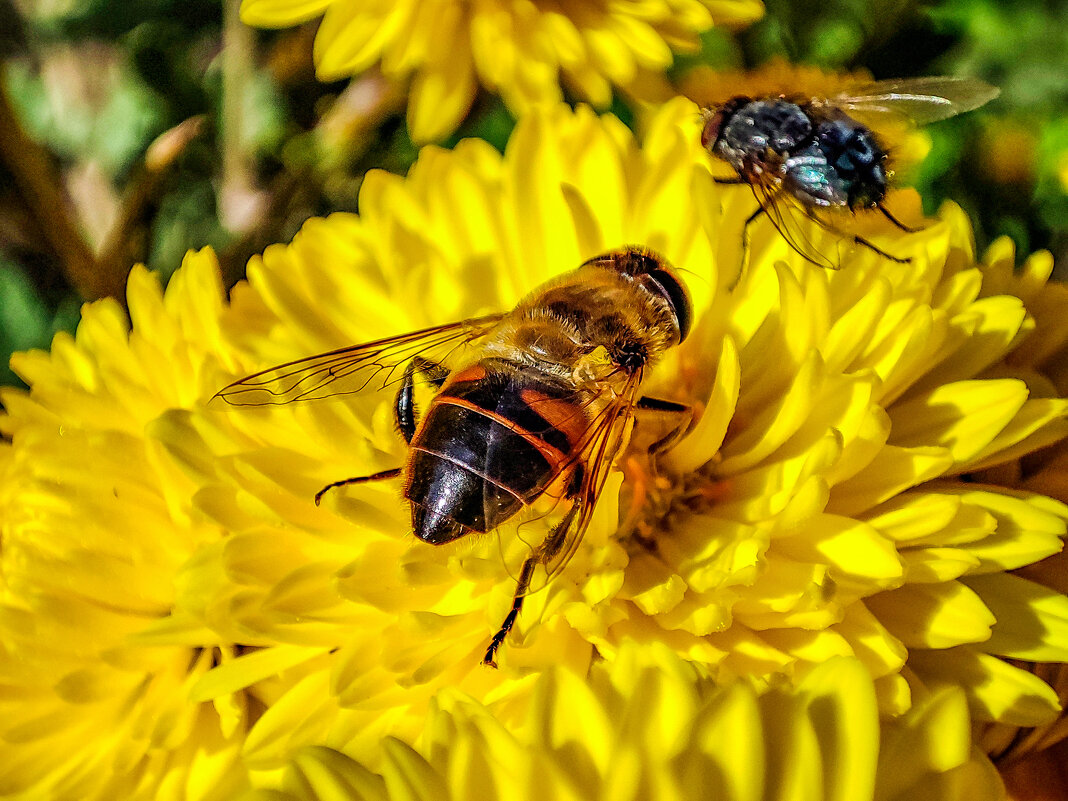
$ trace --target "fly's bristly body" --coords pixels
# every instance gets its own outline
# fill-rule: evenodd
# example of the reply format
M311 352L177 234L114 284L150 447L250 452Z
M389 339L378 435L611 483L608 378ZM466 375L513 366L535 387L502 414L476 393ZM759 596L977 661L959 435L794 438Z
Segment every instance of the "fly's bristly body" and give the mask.
M688 408L671 402L639 397L646 370L687 335L691 322L690 300L674 271L660 256L641 248L628 248L601 255L527 295L511 312L452 323L288 363L239 380L216 394L230 405L279 404L394 388L397 428L408 443L408 457L403 467L331 483L315 497L339 486L401 477L416 537L435 546L472 534L492 531L547 494L565 503L565 512L522 564L511 609L488 647L482 662L495 667L496 652L515 623L538 566L551 576L560 571L581 540L614 460L625 445L634 415L643 411L672 416L677 423L663 445L683 433L691 418ZM417 412L414 393L417 374L437 390L422 415Z
M891 174L888 153L875 129L881 120L895 118L918 124L944 119L983 105L998 95L997 89L973 78L929 77L874 82L828 98L775 96L757 98L737 97L706 111L701 141L711 155L731 165L737 176L718 182L749 184L760 206L746 222L743 237L747 237L750 223L764 213L792 248L811 263L837 269L837 259L819 250L805 235L805 219L842 237L835 220L820 213L835 210L853 212L877 208L892 224L909 233L916 231L901 223L884 207ZM895 262L909 261L889 254L858 235L851 240Z

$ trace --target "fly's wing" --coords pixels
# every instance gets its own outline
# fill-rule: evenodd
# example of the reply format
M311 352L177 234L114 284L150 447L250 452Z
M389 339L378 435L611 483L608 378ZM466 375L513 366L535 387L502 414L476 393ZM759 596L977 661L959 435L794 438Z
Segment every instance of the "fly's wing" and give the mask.
M933 122L975 109L996 98L1001 90L977 79L945 76L926 77L884 80L858 86L818 103L847 112L858 112L871 115L887 114L905 118L917 124Z
M803 202L791 194L789 180L785 180L781 186L772 186L762 183L751 184L754 195L770 222L790 247L807 261L823 268L836 270L840 267L836 244L833 255L824 250L812 235L814 222L821 228L838 232L807 209ZM753 234L749 233L750 241Z
M455 351L485 336L506 315L496 314L447 324L340 349L276 366L241 379L223 388L213 397L234 406L254 406L277 405L378 391L402 379L405 365L415 357L424 357L435 363L445 362Z
M552 531L535 552L542 568L532 578L527 595L543 589L561 572L574 555L591 523L596 506L615 461L626 445L640 382L640 375L636 374L629 377L625 386L590 422L567 469L582 470L572 501L574 505Z

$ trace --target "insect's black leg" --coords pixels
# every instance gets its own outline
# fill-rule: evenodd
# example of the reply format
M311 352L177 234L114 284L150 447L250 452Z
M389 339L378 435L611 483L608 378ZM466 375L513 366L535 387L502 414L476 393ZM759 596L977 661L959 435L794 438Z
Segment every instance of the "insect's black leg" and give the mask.
M883 250L868 240L858 235L853 237L853 241L857 244L865 247L884 258L899 264L909 264L913 260L909 257L897 257Z
M746 271L750 255L750 225L761 215L767 212L762 203L745 221L742 228L742 258L739 270L733 281L727 287L728 291L732 291L738 284Z
M650 416L656 415L669 422L669 430L665 435L651 444L649 448L649 453L654 455L668 450L672 447L688 432L693 420L693 410L691 406L664 399L652 397L641 397L635 404L635 413L646 413Z
M410 443L414 435L416 427L416 410L414 400L414 374L415 368L414 361L407 363L400 387L397 392L395 400L395 420L397 428L406 443Z
M747 180L739 176L729 178L713 177L714 183L722 185L737 185L750 183Z
M407 444L411 442L416 428L416 407L414 401L414 374L417 370L438 387L443 384L448 375L448 370L441 365L417 355L407 364L395 401L395 416L397 427ZM402 473L402 468L395 468L366 476L348 478L330 483L317 492L314 499L317 506L321 504L321 499L325 493L338 487L398 477Z
M524 599L529 589L534 570L538 565L547 563L558 553L566 541L568 532L580 508L579 500L575 500L565 515L554 527L532 555L525 560L522 566L511 608L497 632L493 637L482 660L482 664L490 667L497 668L495 657L497 652L516 622L523 605ZM576 470L568 494L569 499L577 497L581 489L582 481L582 470Z
M397 477L402 473L402 468L394 468L366 476L349 478L333 482L327 485L317 492L314 499L316 506L320 505L321 499L324 494L330 490L343 486L393 478Z
M439 388L443 385L449 374L449 369L439 363L430 360L421 356L414 356L410 363L417 370L429 381Z
M891 223L901 230L907 233L916 233L925 229L922 227L911 227L904 224L893 215L889 211L882 203L877 203L876 207Z
M858 235L853 235L851 238L854 243L865 247L880 256L896 263L903 264L911 263L912 259L907 257L897 257L883 250L870 241ZM848 239L848 235L819 217L810 210L806 208L806 215L814 222L818 225L836 236Z
M397 427L406 442L410 444L415 432L417 411L414 401L414 374L417 370L440 389L448 375L448 370L441 365L419 356L415 356L407 365L395 401L395 418Z
M522 567L511 608L497 632L493 637L482 660L482 664L494 668L498 667L495 659L496 653L513 627L521 610L525 595L537 563L536 557L532 556L525 561Z

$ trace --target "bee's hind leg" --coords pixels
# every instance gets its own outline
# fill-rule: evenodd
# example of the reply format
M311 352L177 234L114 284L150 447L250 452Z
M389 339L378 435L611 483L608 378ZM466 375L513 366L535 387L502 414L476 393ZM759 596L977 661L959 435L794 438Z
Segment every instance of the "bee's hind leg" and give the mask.
M415 356L407 365L395 401L395 419L398 430L404 438L406 443L410 443L415 433L417 411L414 399L414 375L417 370L437 387L441 387L448 375L448 370L441 365L419 356Z
M493 637L482 660L482 664L497 669L496 654L518 619L526 595L529 591L535 568L540 564L545 564L551 561L563 547L581 506L578 496L582 483L582 470L576 470L568 496L574 500L564 517L557 523L531 556L525 560L521 569L511 608L497 632Z

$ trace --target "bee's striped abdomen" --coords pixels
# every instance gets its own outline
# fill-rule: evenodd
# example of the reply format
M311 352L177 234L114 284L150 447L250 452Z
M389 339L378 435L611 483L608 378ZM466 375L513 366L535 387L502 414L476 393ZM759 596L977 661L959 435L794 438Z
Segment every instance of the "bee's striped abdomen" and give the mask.
M470 531L488 532L542 495L557 476L573 464L573 445L586 426L585 412L574 403L572 393L502 363L498 371L491 360L455 374L433 400L412 441L405 492L412 505L415 534L430 543L448 542Z

